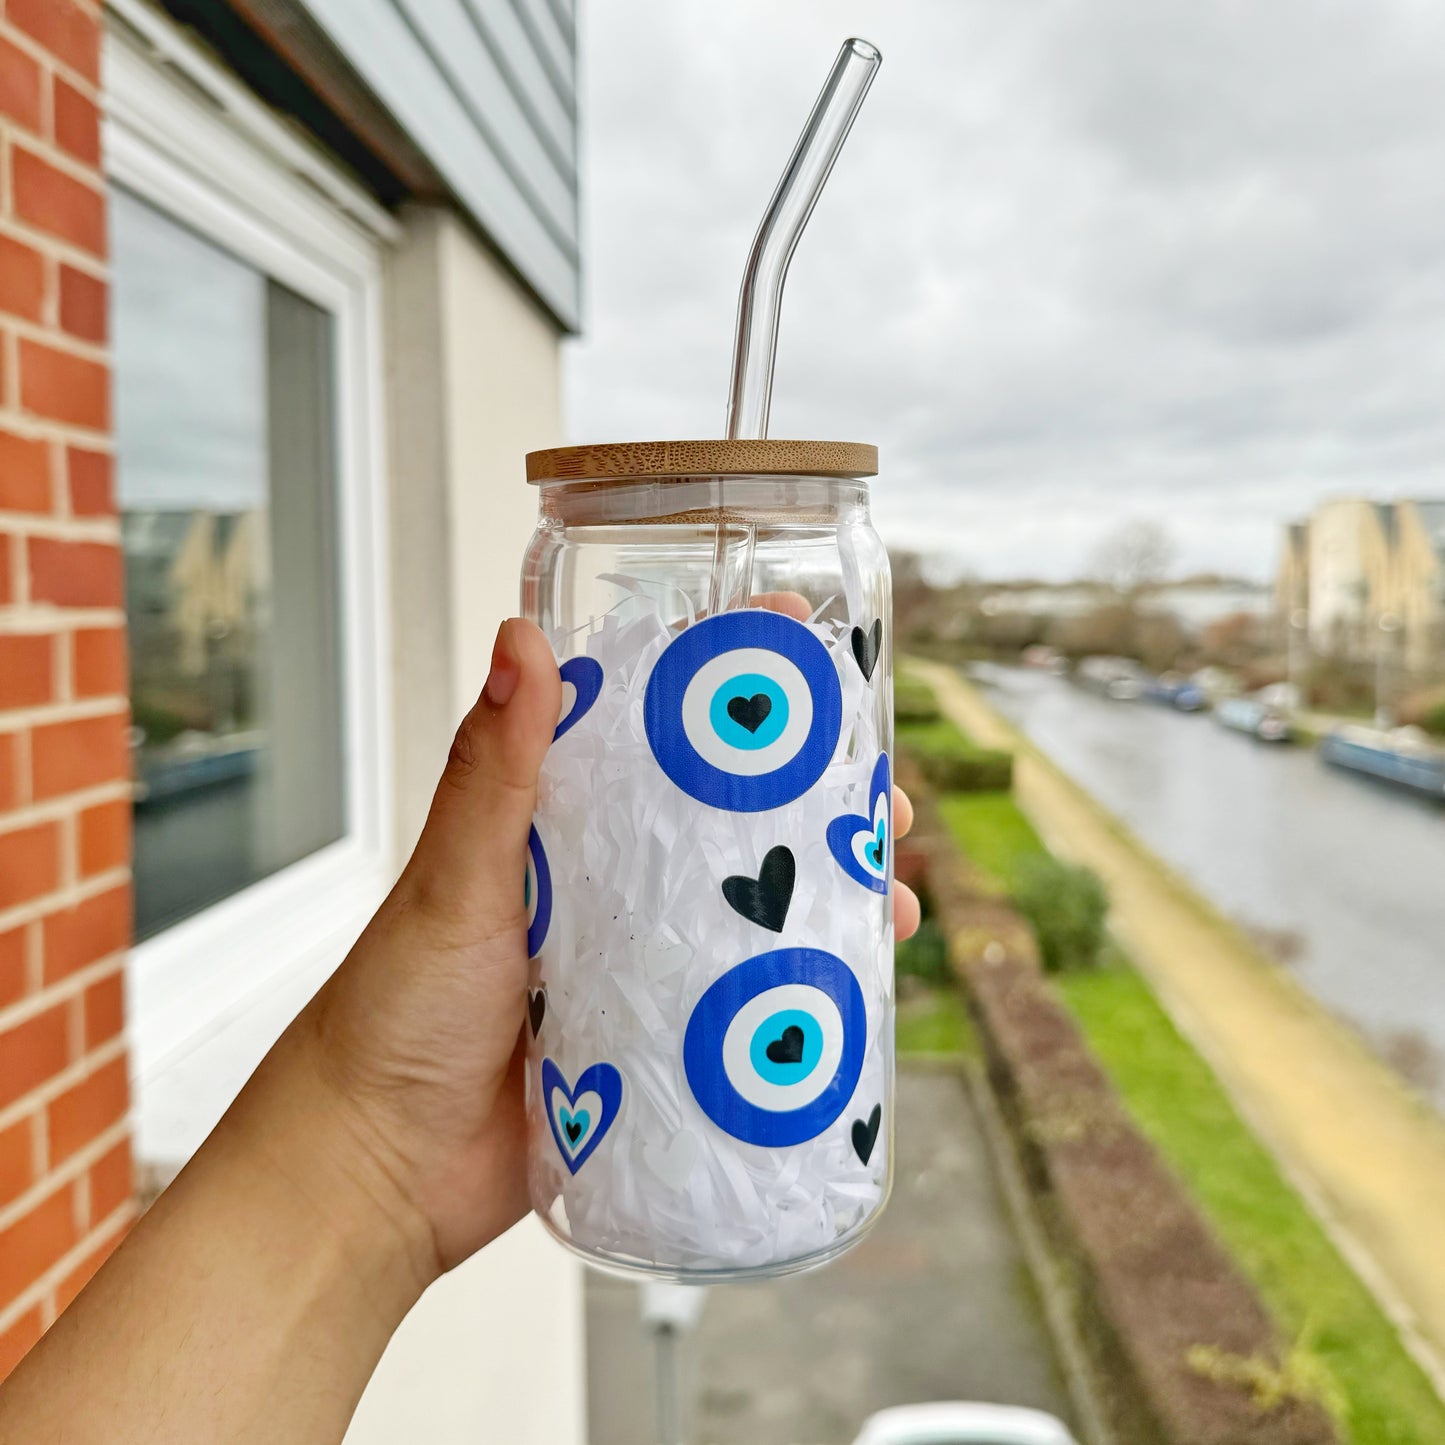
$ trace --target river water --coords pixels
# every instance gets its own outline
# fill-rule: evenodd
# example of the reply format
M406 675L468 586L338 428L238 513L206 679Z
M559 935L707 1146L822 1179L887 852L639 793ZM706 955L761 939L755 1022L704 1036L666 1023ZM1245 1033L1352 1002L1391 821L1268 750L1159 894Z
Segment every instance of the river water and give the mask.
M1083 691L1064 679L1021 669L983 666L974 673L996 706L1075 779L1232 919L1270 941L1305 988L1353 1025L1426 1094L1445 1106L1445 808L1322 765L1311 748L1271 747L1220 727L1207 714L1185 715L1157 704L1113 702Z

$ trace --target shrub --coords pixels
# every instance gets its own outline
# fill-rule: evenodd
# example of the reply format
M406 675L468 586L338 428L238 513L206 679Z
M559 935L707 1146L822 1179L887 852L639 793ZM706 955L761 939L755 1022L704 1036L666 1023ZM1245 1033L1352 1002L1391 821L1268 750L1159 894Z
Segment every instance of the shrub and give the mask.
M1013 902L1034 928L1044 969L1052 973L1091 968L1097 964L1104 944L1108 899L1103 882L1089 868L1070 865L1049 856L1027 860L1020 866Z
M1435 737L1445 736L1445 687L1435 686L1409 695L1402 700L1397 711L1400 722L1418 726Z
M930 785L939 792L980 792L1007 791L1011 788L1013 759L1010 752L979 747L961 733L953 724L941 719L930 723L910 723L899 728L898 745L912 757Z
M1376 679L1374 665L1366 661L1349 661L1339 657L1326 657L1316 659L1305 684L1306 699L1311 706L1329 712L1352 714L1366 714L1374 708Z
M174 709L150 702L138 694L132 701L132 724L143 732L148 743L157 745L169 742L190 726L185 716Z
M895 950L895 972L899 977L912 976L931 986L939 986L952 981L946 937L936 919L925 917L915 934L910 939L897 943Z
M944 792L1006 792L1012 788L1012 753L989 749L976 749L966 752L925 756L917 759L925 778L937 789Z
M895 723L900 726L936 721L941 714L932 690L924 683L908 676L901 676L895 680L894 691Z

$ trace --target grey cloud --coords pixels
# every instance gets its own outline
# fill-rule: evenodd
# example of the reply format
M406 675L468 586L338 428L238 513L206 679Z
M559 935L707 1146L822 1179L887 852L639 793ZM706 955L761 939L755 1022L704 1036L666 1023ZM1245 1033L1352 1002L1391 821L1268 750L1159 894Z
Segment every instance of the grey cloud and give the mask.
M589 333L569 354L569 425L576 439L717 433L722 417L737 277L757 218L838 41L853 30L879 42L886 64L796 259L785 304L772 431L879 441L886 469L874 496L890 540L945 546L976 571L1065 574L1080 566L1097 536L1129 515L1157 515L1174 529L1185 565L1269 568L1280 522L1326 493L1445 493L1445 14L1423 0L1212 0L911 0L910 5L612 0L590 10L585 50Z

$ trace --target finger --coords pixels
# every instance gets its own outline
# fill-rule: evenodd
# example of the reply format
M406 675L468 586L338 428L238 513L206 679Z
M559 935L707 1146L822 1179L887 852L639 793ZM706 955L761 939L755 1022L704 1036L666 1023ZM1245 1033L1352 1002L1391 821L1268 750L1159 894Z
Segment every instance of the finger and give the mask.
M895 837L900 838L907 835L914 823L914 810L908 794L902 789L896 786L892 789L892 802Z
M753 608L774 611L801 621L806 621L811 617L813 610L812 605L807 598L797 592L772 592L754 596L749 605Z
M559 718L561 687L557 664L544 635L532 624L516 617L501 624L494 647L491 671L479 699L459 727L421 837L406 871L419 902L436 916L461 923L467 937L490 935L516 925L524 916L524 878L528 838L536 803L536 781Z
M911 937L917 930L921 921L921 907L918 897L908 885L895 882L894 893L894 920L896 941L901 941Z

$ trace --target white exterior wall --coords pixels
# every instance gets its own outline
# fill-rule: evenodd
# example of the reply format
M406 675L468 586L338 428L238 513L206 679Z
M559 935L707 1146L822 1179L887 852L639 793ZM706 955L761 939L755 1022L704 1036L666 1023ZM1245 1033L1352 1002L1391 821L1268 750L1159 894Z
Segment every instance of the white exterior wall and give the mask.
M524 451L557 443L560 433L560 337L555 324L465 225L447 212L421 209L406 216L406 237L389 264L388 304L398 857L404 857L418 830L455 726L484 683L496 625L517 611L519 561L535 520L536 492L524 483ZM349 1445L388 1445L415 1440L432 1445L580 1445L586 1439L582 1268L529 1219L431 1289L396 1335L365 1395L347 1439Z
M485 679L497 624L518 611L521 556L536 523L538 492L525 481L524 453L562 442L560 333L539 307L459 222L447 217L440 234L445 291L444 332L447 375L450 570L454 623L452 637L454 705L458 718L473 704Z
M582 1268L529 1217L503 1238L437 1283L414 1309L392 1341L364 1395L346 1439L346 1445L560 1445L582 1445L586 1437Z

